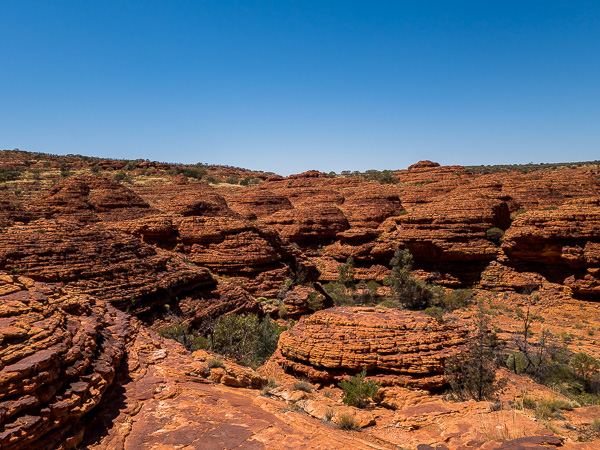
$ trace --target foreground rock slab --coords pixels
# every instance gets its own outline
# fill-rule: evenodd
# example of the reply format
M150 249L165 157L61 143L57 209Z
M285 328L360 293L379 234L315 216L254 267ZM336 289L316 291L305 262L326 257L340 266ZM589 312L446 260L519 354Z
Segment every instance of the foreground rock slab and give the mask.
M262 396L258 390L232 387L234 383L224 382L222 375L219 385L213 382L220 370L236 376L238 381L248 380L250 369L238 367L224 360L224 369L208 369L205 361L208 355L204 352L197 352L193 357L180 345L172 341L163 340L147 330L141 328L136 331L136 337L128 347L127 374L108 394L97 410L96 416L85 424L85 449L163 449L181 448L190 449L222 449L226 448L263 449L297 448L304 449L386 449L395 447L368 436L361 437L357 432L347 432L335 429L308 416L288 409L282 402Z

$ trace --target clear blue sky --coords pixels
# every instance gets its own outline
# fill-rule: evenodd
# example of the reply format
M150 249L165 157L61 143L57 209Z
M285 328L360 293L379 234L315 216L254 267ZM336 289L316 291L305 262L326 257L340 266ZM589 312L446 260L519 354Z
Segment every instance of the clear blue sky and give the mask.
M330 171L404 168L420 159L431 159L444 164L485 164L574 161L600 159L600 1L535 0L419 1L286 0L254 1L0 0L0 148L161 161L219 163L286 174L312 169Z

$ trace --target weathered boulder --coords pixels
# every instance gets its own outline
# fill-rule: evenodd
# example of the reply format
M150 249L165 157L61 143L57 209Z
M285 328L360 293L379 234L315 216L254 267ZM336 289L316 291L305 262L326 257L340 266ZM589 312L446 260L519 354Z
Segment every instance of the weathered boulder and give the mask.
M360 228L377 228L386 218L400 215L404 209L400 201L398 188L394 187L371 184L363 186L363 189L350 196L346 197L344 202L340 207L347 217L349 222L350 226Z
M229 208L226 201L215 189L203 182L196 182L191 184L177 185L171 185L167 187L159 188L155 186L134 186L135 191L149 203L153 207L165 214L170 215L193 216L212 216L210 217L233 215L233 212Z
M284 196L260 189L246 189L241 192L229 198L228 203L231 209L239 213L247 219L254 220L260 217L268 216L280 210L294 208L288 198Z
M311 301L323 301L324 297L312 288L307 286L298 285L286 292L283 298L283 304L285 308L287 316L291 318L296 319L301 316L310 312L311 308Z
M355 307L337 307L320 311L310 316L303 317L298 324L281 335L277 352L274 356L275 361L286 370L307 376L311 380L323 382L343 379L365 367L384 385L405 385L427 389L439 388L446 383L443 375L445 359L458 353L466 341L466 332L452 325L439 323L423 313L381 308Z

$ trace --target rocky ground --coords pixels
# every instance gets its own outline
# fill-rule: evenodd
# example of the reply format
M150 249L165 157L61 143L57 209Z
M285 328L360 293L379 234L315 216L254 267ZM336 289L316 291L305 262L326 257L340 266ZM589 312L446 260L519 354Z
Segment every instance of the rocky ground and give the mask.
M447 358L460 354L470 341L480 301L498 338L510 344L522 333L524 310L532 314L531 337L538 340L545 328L572 353L582 352L599 359L600 231L600 169L594 165L482 174L457 166L442 166L426 161L393 173L392 183L383 184L361 177L327 175L314 171L286 177L225 167L183 166L145 161L120 161L6 151L0 153L1 185L0 222L0 448L415 448L424 449L597 448L600 444L600 408L597 397L586 406L574 403L542 421L534 406L545 399L568 401L562 394L504 368L497 375L507 380L495 401L449 400L444 369ZM373 282L374 295L390 295L382 280L390 274L390 261L397 248L408 249L414 257L413 274L446 290L474 288L476 302L446 314L443 323L423 313L375 306L334 306L326 284L339 278L340 270L351 256L355 281ZM176 322L197 330L225 315L251 312L271 316L287 327L273 356L256 371L204 350L193 351L154 332ZM339 384L364 368L382 387L366 409L343 405ZM354 417L354 429L339 428L347 416Z

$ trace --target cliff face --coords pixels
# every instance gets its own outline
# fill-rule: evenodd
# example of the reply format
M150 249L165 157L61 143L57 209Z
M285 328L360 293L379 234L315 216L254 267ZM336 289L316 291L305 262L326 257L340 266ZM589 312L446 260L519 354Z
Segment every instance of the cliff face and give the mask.
M600 293L600 197L574 199L558 207L552 207L520 214L516 218L503 239L502 248L511 261L522 266L532 265L542 275L568 286L576 293L582 295L596 295Z

